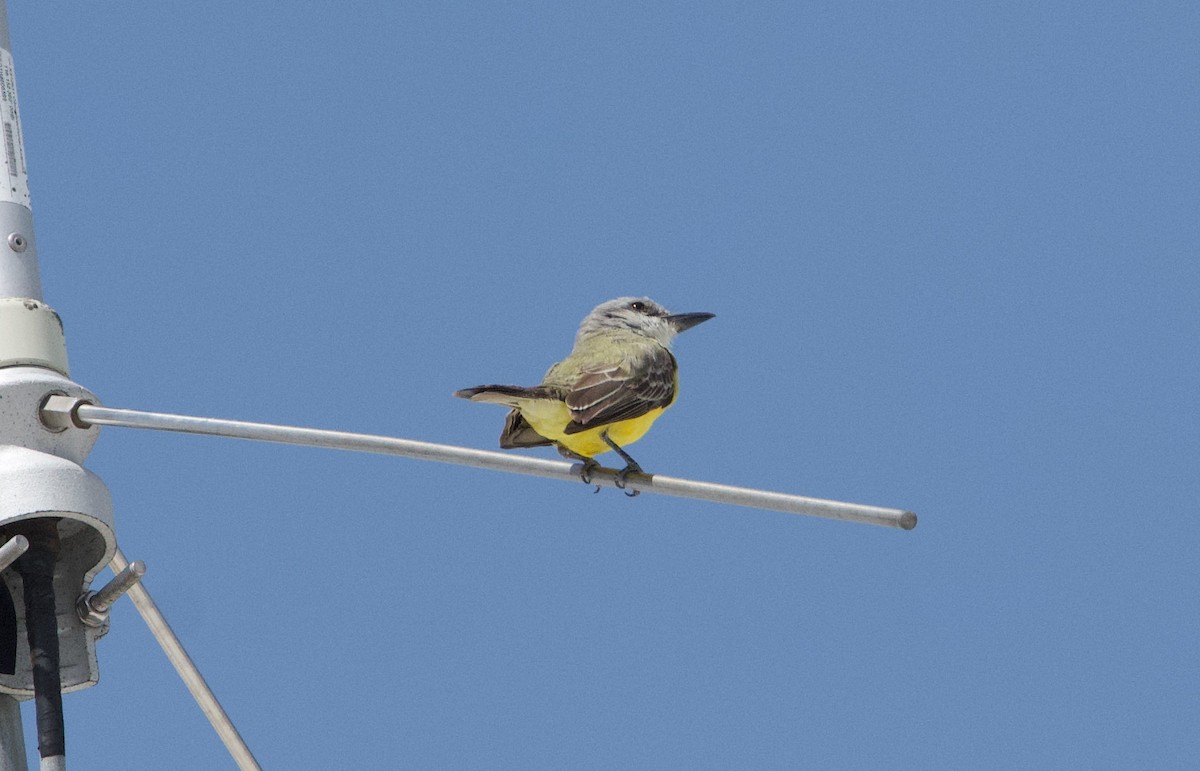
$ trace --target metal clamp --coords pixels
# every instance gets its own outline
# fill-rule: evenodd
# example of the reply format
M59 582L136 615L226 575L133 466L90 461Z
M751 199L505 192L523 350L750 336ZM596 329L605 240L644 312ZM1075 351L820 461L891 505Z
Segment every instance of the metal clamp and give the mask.
M89 429L91 425L82 421L77 414L78 407L83 404L93 404L85 399L70 396L60 393L50 393L43 401L40 408L39 417L44 427L51 432L58 433L70 428Z

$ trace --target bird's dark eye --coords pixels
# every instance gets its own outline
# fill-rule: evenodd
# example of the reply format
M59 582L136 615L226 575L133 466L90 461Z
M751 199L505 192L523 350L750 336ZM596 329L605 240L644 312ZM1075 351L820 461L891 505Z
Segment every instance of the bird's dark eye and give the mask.
M636 311L646 311L646 304L641 301L636 301L630 304L630 308Z

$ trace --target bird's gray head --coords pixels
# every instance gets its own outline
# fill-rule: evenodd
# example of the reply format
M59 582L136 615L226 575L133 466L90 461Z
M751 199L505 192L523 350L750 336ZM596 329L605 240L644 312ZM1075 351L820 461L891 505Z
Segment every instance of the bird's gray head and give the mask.
M621 297L600 304L582 321L576 340L603 330L616 329L631 331L654 339L667 348L676 335L714 316L711 312L672 314L651 299L644 297Z

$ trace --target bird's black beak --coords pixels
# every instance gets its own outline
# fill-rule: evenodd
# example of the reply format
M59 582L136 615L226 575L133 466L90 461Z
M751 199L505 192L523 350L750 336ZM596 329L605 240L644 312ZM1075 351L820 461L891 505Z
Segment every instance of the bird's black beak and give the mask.
M673 314L665 317L667 321L671 323L677 333L681 333L701 323L714 317L716 314L703 312Z

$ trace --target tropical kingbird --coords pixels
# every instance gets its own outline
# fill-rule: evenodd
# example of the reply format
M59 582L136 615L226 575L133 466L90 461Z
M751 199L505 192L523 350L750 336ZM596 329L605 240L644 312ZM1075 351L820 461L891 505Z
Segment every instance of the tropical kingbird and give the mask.
M554 445L563 456L584 461L583 479L588 482L590 470L598 465L593 457L613 449L627 464L618 475L618 485L623 487L626 475L643 470L623 448L638 440L677 397L677 361L669 349L675 335L715 316L704 312L672 314L648 298L622 297L600 304L581 323L570 356L550 367L539 386L527 387L504 385L483 385L454 392L457 397L511 407L499 440L502 449Z

